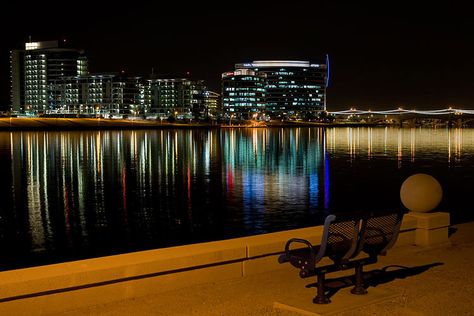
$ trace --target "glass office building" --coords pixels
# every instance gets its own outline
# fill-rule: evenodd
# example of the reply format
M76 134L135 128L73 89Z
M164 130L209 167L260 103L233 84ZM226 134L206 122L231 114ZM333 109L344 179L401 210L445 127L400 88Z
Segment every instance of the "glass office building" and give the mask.
M256 103L248 102L248 107L240 107L230 102L231 96L225 95L228 89L238 88L237 80L231 81L227 80L227 76L223 76L223 81L224 109L229 111L241 109L245 111L259 111L264 107L265 112L273 116L292 116L298 114L315 113L326 110L326 91L328 71L326 64L317 64L307 61L277 60L269 60L265 61L255 61L251 63L240 63L235 65L236 70L234 73L247 73L252 72L254 78L258 77L263 79L263 103ZM227 97L227 104L225 99Z
M265 81L266 75L250 69L239 69L232 72L226 72L222 74L222 101L224 113L228 115L232 115L237 118L249 119L255 114L262 113L265 109Z

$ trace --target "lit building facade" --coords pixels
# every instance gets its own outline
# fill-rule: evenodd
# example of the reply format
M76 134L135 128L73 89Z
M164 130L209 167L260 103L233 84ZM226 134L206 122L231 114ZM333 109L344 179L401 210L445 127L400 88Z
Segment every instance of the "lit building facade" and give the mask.
M68 77L64 77L55 81L50 88L52 97L51 101L53 113L122 115L141 115L145 114L143 85L140 77L133 77L120 74L95 74L93 75Z
M236 71L229 73L234 75L230 76L223 73L223 107L226 112L245 111L243 112L261 111L262 106L266 113L275 116L290 116L298 114L315 113L326 110L326 92L328 73L327 64L315 64L308 61L293 61L289 60L277 61L270 60L268 61L255 61L251 63L241 63L235 65ZM253 78L262 76L264 90L263 105L259 103L246 102L250 107L242 107L231 102L232 96L227 94L234 89L238 89L241 84L239 79L229 80L229 78L235 77L236 72L238 74L245 73L252 74ZM246 96L236 95L234 91L234 97L242 98Z
M156 79L149 79L127 76L123 74L88 74L88 61L82 50L66 47L64 42L55 41L31 42L25 43L25 49L10 51L11 109L16 113L33 115L52 114L103 114L107 115L126 114L145 116L165 116L176 115L188 118L199 118L216 115L219 110L219 94L208 90L204 80L193 80L186 78Z
M162 116L178 115L188 118L201 116L205 109L205 93L207 90L203 80L192 80L185 78L179 78L175 79L148 79L144 85L144 101L147 114Z
M222 74L222 102L224 114L233 115L236 117L247 119L254 113L258 113L265 110L265 83L266 75L250 69L239 69L232 72L227 72Z
M205 106L204 104L205 110L204 117L209 117L207 116L215 117L219 114L220 110L219 103L220 105L220 94L217 93L213 91L208 90L204 92L204 100Z
M55 96L52 92L51 86L61 78L71 76L80 76L87 75L88 71L88 66L87 59L82 50L64 47L60 46L59 41L46 41L44 42L26 42L24 50L12 50L10 58L11 92L11 106L14 111L34 113L42 113L53 109Z

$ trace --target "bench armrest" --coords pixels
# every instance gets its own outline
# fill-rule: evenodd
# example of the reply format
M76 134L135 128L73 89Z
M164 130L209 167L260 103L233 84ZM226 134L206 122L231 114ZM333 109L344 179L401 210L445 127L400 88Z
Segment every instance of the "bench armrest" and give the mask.
M297 238L293 238L288 240L285 246L285 253L281 255L278 259L279 263L290 262L294 266L301 269L303 271L309 271L314 270L317 256L316 251L312 244L308 241L304 239ZM307 246L299 249L290 250L291 244L296 244L294 243L302 244Z
M317 253L314 246L308 241L304 239L297 238L293 238L287 241L285 248L285 253L278 258L279 263L287 262L289 261L293 266L298 267L305 270L308 266L310 270L314 269L316 263L320 261L325 255L326 250L329 231L329 225L337 218L333 215L328 215L325 220L323 234L319 248ZM303 258L300 256L291 255L290 246L293 243L301 243L307 246L309 250L309 258Z
M301 243L307 246L309 249L312 257L315 256L315 251L312 244L307 240L298 238L290 238L292 239L288 240L285 246L285 253L288 254L290 253L290 245L293 243Z

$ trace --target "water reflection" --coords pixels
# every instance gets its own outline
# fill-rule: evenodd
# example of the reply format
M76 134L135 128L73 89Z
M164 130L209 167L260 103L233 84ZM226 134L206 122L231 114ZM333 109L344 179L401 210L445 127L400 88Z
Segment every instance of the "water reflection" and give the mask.
M324 209L327 192L324 168L324 130L303 129L237 129L226 131L176 130L148 131L50 132L0 133L2 147L0 156L9 163L3 165L11 185L9 190L2 190L2 200L7 201L2 207L3 220L1 226L3 241L16 239L14 235L21 235L23 247L8 250L12 265L19 257L46 262L56 256L66 259L112 253L263 232L302 225L317 211Z
M324 148L323 144L324 130L296 129L264 129L242 130L237 129L221 134L223 151L222 162L224 166L223 173L225 184L227 207L234 210L235 214L242 213L242 218L245 228L257 232L267 231L270 223L265 223L265 218L272 220L272 216L284 216L273 220L284 220L291 214L295 215L314 212L324 208L324 180L319 176L323 174L323 166ZM284 212L290 211L289 215Z
M449 180L443 168L461 166L465 171L474 152L474 131L455 129L331 128L327 129L313 128L271 129L253 129L69 132L28 132L0 133L0 154L1 172L0 238L3 257L2 264L5 268L52 262L238 236L318 224L327 211L349 210L359 207L399 206L398 191L403 178L415 171L427 170Z
M400 167L403 160L408 156L413 163L416 158L424 158L432 156L434 154L444 156L449 163L454 157L455 161L461 161L462 152L470 152L474 149L473 136L473 130L457 128L455 129L428 129L420 128L402 129L386 127L387 128L334 128L328 129L328 134L329 150L331 153L346 154L351 158L358 157L367 157L368 159L381 156L396 157ZM463 144L463 133L469 134L469 141Z

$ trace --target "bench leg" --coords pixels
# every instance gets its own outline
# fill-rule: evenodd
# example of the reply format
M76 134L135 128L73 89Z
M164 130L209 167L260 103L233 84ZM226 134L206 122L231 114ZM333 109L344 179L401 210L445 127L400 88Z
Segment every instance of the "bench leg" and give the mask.
M325 274L318 274L317 277L317 295L314 299L313 297L313 303L318 304L327 304L331 302L327 296L326 297L324 284L325 282Z
M358 264L355 268L355 285L353 289L351 291L352 294L361 295L367 294L367 290L364 287L363 270L363 266L362 264Z

